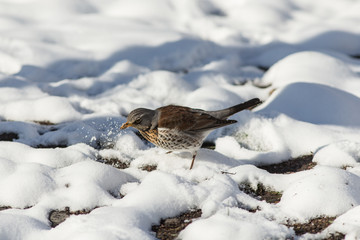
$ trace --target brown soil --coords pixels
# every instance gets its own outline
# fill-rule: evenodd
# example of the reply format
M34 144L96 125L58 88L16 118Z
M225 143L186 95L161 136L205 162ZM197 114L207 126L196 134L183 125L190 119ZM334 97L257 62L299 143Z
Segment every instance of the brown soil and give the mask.
M115 158L105 159L107 158L99 158L98 161L112 166L119 169L124 169L129 168L130 164L128 161L123 160ZM146 171L150 172L153 171L157 169L157 165L143 165L145 166L141 166L140 169Z
M317 164L313 162L312 163L313 155L312 154L308 155L305 155L295 158L289 160L281 163L262 166L257 167L266 170L271 173L282 174L290 174L296 172L312 169Z
M64 148L69 147L65 144L52 144L46 145L40 144L35 147L36 148Z
M56 124L49 121L45 120L46 121L33 121L36 123L40 125L51 126L51 125L55 125Z
M0 133L0 141L12 141L19 138L18 134L13 132L2 132L4 133Z
M12 208L11 207L7 206L0 206L0 211L8 209Z
M311 220L307 223L302 223L286 224L286 226L291 228L295 231L296 235L302 235L308 233L314 234L322 232L325 229L337 218L333 217L320 217ZM345 235L341 233L332 233L325 239L332 240L337 240L344 239Z
M193 219L200 218L202 213L200 209L195 209L197 210L191 210L173 218L162 219L160 223L160 225L156 225L152 226L152 231L156 232L156 237L161 240L170 240L175 239L182 230L191 223L192 223Z
M104 158L101 158L97 160L99 161L112 166L119 169L125 169L129 167L130 163L126 161L121 160L116 158L112 158L108 159Z
M253 189L248 183L244 183L239 185L240 190L247 194L260 200L264 200L269 203L275 204L279 202L281 198L282 194L280 192L276 191L270 189L265 187L264 185L260 183L258 184L256 189Z
M150 172L153 171L157 169L157 165L145 165L141 167L141 171L142 170Z
M87 214L91 212L93 210L86 210L70 211L70 208L66 207L65 210L55 210L51 211L49 215L49 219L51 223L51 227L53 228L65 221L69 216L74 215L78 215Z

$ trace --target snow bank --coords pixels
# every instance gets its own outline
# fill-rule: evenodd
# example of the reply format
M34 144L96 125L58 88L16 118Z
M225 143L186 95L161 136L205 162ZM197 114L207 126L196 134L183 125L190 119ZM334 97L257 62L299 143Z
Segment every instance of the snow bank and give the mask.
M356 142L360 133L358 129L342 127L338 127L312 124L295 120L285 115L281 114L273 118L269 118L256 114L240 123L236 129L229 133L232 136L218 136L216 140L216 146L215 151L244 163L267 165L303 155L308 155L327 145L342 139L346 139L352 142ZM344 137L343 133L346 133L346 137Z
M347 63L339 59L324 53L318 52L305 51L305 52L294 53L282 59L271 67L265 74L262 80L264 84L272 84L272 87L278 88L291 83L300 82L306 82L324 84L334 87L345 86L347 82L353 80L357 77L356 73L351 70Z
M88 146L82 144L73 146L68 149L35 149L19 143L4 142L0 142L0 159L1 171L0 188L3 193L0 198L0 205L23 208L32 206L36 204L40 201L41 197L55 190L57 186L54 176L54 168L59 168L74 164L74 163L94 158L94 154Z
M36 163L54 168L58 168L67 166L76 163L85 159L94 159L96 154L92 148L87 145L83 144L79 144L71 146L67 148L43 149L35 149L23 144L10 142L0 142L0 158L8 159L16 163Z
M0 205L23 208L49 201L48 206L58 207L62 208L69 206L75 209L92 208L102 205L107 201L113 197L107 192L119 192L121 184L131 178L109 166L99 163L94 162L96 155L93 148L83 144L74 145L70 147L61 149L35 149L19 143L3 142L0 145L0 155L1 173L0 186L2 192L7 193L0 196Z
M224 239L285 239L289 236L293 235L292 231L283 225L278 225L261 216L255 215L244 210L233 208L229 208L221 211L206 219L197 220L184 230L179 237L182 239L210 239L208 240Z
M360 204L360 188L359 190L360 178L356 175L343 170L325 167L317 167L317 168L308 172L305 177L292 182L291 186L284 191L279 205L282 211L284 211L289 218L294 218L298 220L303 221L322 216L337 216Z
M341 168L342 167L354 167L359 165L360 157L360 143L346 140L330 144L321 148L315 153L313 161L321 165L337 167Z
M278 90L256 111L262 114L283 113L297 120L318 124L326 124L358 127L360 122L360 114L357 110L360 103L360 98L357 97L347 92L320 84L296 82L298 83L289 84Z
M18 100L9 102L5 105L0 106L0 114L1 118L8 120L27 121L33 121L44 122L57 123L69 121L73 121L79 119L82 115L77 111L76 111L72 105L67 99L53 96L49 96L36 99Z

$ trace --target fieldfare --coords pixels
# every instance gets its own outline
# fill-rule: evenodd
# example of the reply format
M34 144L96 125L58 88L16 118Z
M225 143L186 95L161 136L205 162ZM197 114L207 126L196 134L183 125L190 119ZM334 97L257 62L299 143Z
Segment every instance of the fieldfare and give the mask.
M245 102L225 109L214 111L208 111L186 107L173 105L169 105L152 110L144 108L138 108L130 112L125 123L120 127L123 129L130 127L136 128L145 139L161 148L172 151L187 151L193 153L192 161L190 167L192 169L197 152L204 140L212 130L238 122L235 120L227 120L228 117L236 113L246 109L251 109L262 102L257 98L255 98Z

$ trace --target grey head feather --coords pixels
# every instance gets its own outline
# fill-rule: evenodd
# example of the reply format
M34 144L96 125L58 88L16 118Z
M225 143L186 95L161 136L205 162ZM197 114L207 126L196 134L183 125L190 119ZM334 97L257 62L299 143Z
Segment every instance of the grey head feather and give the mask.
M135 128L139 130L145 131L147 130L156 128L157 124L157 122L156 121L156 126L154 126L154 117L157 116L157 112L154 110L143 108L138 108L132 111L131 111L127 118L128 122Z

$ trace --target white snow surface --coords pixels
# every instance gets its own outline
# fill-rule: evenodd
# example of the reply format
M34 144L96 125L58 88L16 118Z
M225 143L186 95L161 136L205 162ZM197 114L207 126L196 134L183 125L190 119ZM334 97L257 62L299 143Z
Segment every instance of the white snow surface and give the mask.
M346 239L360 239L360 2L349 0L271 0L181 0L106 0L102 1L88 0L2 0L0 4L0 139L11 133L18 136L11 141L0 141L0 240L32 239L157 239L151 228L165 218L173 217L193 209L202 209L202 215L186 227L179 235L179 239L321 239L338 232L346 235ZM216 130L206 140L215 143L215 150L199 149L193 170L189 170L191 156L187 153L168 153L140 139L133 129L119 130L128 113L136 107L156 108L170 103L211 110L221 109L256 97L265 102L252 111L245 111L232 116L238 123ZM313 153L314 169L289 174L273 174L258 168ZM304 223L322 216L336 217L335 221L321 233L298 236L287 223ZM256 188L259 183L271 190L283 193L279 204L271 204L244 193L239 187L242 183ZM53 229L49 217L52 210L92 211L83 215L73 215ZM104 163L102 159L116 159L129 163L129 167L121 170ZM148 164L158 168L150 173L141 169Z

